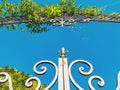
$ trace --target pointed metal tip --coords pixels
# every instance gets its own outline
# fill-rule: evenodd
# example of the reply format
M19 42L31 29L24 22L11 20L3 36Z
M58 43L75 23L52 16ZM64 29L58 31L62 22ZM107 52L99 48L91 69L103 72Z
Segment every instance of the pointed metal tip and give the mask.
M59 57L66 57L66 53L69 51L64 49L66 48L62 47L60 51L57 51L62 55Z
M65 50L65 48L63 46L61 50Z

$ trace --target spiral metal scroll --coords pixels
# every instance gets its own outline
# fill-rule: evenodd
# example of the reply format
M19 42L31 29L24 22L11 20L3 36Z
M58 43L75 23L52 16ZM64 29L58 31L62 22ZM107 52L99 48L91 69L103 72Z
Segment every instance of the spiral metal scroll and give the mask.
M47 67L43 66L41 67L41 71L39 71L37 70L37 66L39 66L41 64L46 63L44 64L49 64L53 66L54 66L54 67L56 71L55 76L53 80L44 90L49 90L55 83L57 79L58 75L57 71L58 71L57 65L53 62L48 60L43 60L38 62L34 65L33 69L36 74L41 75L45 74L47 71Z
M25 83L25 86L30 87L33 85L33 82L31 81L36 80L38 84L35 90L39 90L41 85L41 80L40 82L39 78L35 77L31 77L28 79L27 80Z
M88 84L90 88L90 90L97 90L93 87L92 82L94 79L98 79L99 81L98 80L98 85L101 87L103 87L105 83L103 79L99 76L93 76L89 78L88 83Z
M4 78L0 78L0 83L3 83L8 81L9 83L9 90L13 90L12 84L12 80L9 74L5 72L1 72L0 75L1 76L6 76Z
M90 68L91 69L87 72L84 72L84 67L79 67L79 72L83 75L89 75L93 72L93 68L92 64L84 60L76 60L72 62L69 67L69 76L72 82L75 86L76 88L80 90L85 90L83 88L79 86L75 80L73 78L71 71L72 66L77 63L83 63L87 64Z

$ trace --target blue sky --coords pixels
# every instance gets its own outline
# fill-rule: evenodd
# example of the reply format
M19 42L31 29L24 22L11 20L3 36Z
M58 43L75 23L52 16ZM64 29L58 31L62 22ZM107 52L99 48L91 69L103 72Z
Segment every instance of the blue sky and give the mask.
M120 70L120 23L115 23L95 22L91 22L89 23L77 23L74 25L70 27L57 27L49 26L50 30L50 31L46 32L46 33L32 34L26 31L27 32L22 32L18 29L10 31L8 31L5 27L0 29L0 62L1 60L0 66L8 66L8 65L17 69L20 71L36 76L33 71L33 65L40 60L47 59L57 63L59 55L57 51L64 47L70 51L67 55L69 64L74 60L79 59L84 59L88 61L92 64L93 64L94 70L92 75L99 75L103 77L105 81L105 87L101 89L96 86L97 90L115 90L116 86L116 82L117 74ZM103 7L107 6L105 12L109 12L116 11L120 12L119 7L120 1L116 0L117 1L110 0L112 1L106 0L99 0L101 1L96 0L92 1L88 0L81 0L76 2L78 3L76 4L81 3L85 6L94 5L98 6ZM86 89L88 89L87 82L87 81L90 76L86 77L80 75L77 70L78 66L72 68L75 70L71 71L74 73L74 77L80 85ZM43 83L48 84L54 75L54 71L52 67L48 66L48 71L47 75L39 77L40 77ZM51 1L47 0L46 0L39 2L45 5L47 3L51 3ZM57 83L54 88L51 90L56 90L57 86ZM59 0L55 0L54 4L55 3L59 2ZM72 85L70 90L74 90ZM39 0L35 0L38 2L40 1ZM51 77L48 76L51 75Z

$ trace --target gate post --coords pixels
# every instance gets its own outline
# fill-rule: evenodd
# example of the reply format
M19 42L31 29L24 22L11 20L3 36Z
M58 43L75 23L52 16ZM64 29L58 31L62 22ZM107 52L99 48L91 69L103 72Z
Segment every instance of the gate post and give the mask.
M67 58L65 54L67 51L67 49L66 51L63 47L61 51L59 51L61 55L58 59L58 65L59 63L58 68L58 90L70 90L69 76L68 67L68 63Z

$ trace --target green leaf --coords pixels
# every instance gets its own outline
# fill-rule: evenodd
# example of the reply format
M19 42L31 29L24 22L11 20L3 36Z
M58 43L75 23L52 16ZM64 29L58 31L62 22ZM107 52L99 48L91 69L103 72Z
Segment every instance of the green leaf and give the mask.
M21 32L23 32L28 29L25 27L21 29Z
M11 30L11 27L8 25L6 25L7 29L10 30Z
M12 29L15 29L19 27L15 24L13 24L12 27Z

